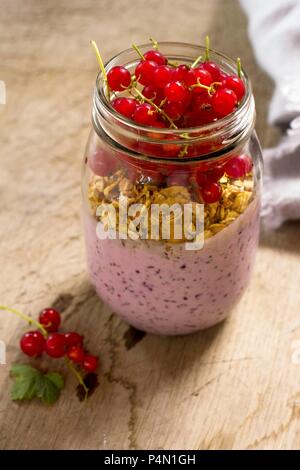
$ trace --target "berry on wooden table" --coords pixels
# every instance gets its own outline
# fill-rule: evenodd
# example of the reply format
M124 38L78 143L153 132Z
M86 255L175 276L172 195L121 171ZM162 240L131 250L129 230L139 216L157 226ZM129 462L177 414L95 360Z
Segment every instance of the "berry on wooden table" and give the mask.
M46 340L45 345L45 351L50 357L57 358L64 356L66 349L65 339L63 334L57 333L51 333Z
M73 346L67 350L67 356L70 360L76 364L82 364L84 360L85 356L84 350L79 346Z
M41 355L44 349L45 341L45 339L43 335L38 331L29 331L24 334L21 338L20 343L20 347L24 354L28 356L33 357Z
M64 334L65 344L67 348L74 346L82 346L84 337L78 333L76 332L72 332L72 331Z
M99 358L93 355L87 355L84 357L83 366L84 370L85 370L88 372L96 372L94 371L98 368L99 362Z
M61 318L60 313L56 310L52 308L45 308L40 312L39 317L39 321L44 327L48 332L56 332L58 329L61 322Z

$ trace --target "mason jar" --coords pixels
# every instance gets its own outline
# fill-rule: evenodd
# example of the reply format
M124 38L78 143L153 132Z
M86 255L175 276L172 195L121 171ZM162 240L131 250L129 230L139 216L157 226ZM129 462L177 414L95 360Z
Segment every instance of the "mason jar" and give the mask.
M122 319L138 329L155 334L168 335L186 334L210 327L224 320L238 302L248 285L258 244L262 162L260 146L254 129L255 107L250 82L243 70L242 76L246 89L245 96L237 109L229 115L206 125L181 129L143 127L118 114L109 103L107 87L100 73L97 79L94 94L92 116L92 129L88 140L83 166L82 186L83 200L83 216L89 277L97 293ZM189 65L205 49L191 44L171 43L160 43L160 50L168 59ZM184 225L184 214L157 212L155 218L150 218L149 212L152 205L167 208L175 205L179 210L187 205L192 209L188 230L176 234L175 221L180 221L179 228ZM109 60L105 70L117 65L125 65L132 73L139 59L134 50L126 50ZM235 61L211 50L211 59L226 73L235 73ZM203 194L204 181L215 181L221 193L217 201L213 194ZM235 165L237 160L244 159L246 170L241 174ZM169 221L170 228L166 236L162 227L164 218ZM199 208L199 224L196 231L195 213ZM140 47L142 53L152 47L148 44ZM127 219L124 215L124 206L127 211Z

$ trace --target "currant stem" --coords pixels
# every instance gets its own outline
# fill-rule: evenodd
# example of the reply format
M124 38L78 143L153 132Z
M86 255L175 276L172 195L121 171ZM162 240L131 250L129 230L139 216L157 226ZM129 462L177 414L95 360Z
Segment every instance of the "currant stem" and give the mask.
M241 60L238 56L237 61L237 72L238 78L241 78L242 65L241 64Z
M210 45L210 40L208 34L205 39L206 50L205 51L205 61L209 61L209 57Z
M48 332L47 331L43 326L43 325L39 323L39 322L24 314L15 309L5 306L0 306L0 310L7 311L13 313L26 322L31 325L35 325L42 333L44 337L47 337L48 336Z
M163 116L167 119L170 124L172 128L177 129L179 129L178 128L170 117L159 107L152 101L144 96L137 88L133 87L133 89L138 96L145 101L150 104Z
M154 50L159 50L158 43L154 38L150 37L149 40L152 44Z
M95 52L96 57L100 67L102 74L107 86L108 92L109 96L110 94L110 89L108 83L107 76L103 61L100 54L98 47L95 41L93 40L90 41L90 42Z
M85 399L87 399L89 390L87 386L85 384L83 379L81 375L76 369L71 362L67 357L64 357L65 362L70 371L74 374L77 379L79 383L83 388L85 392Z
M196 67L201 60L202 59L202 55L201 55L197 57L196 60L192 63L191 67L192 69Z
M136 44L132 44L132 48L135 50L142 60L145 60L145 57L144 56Z

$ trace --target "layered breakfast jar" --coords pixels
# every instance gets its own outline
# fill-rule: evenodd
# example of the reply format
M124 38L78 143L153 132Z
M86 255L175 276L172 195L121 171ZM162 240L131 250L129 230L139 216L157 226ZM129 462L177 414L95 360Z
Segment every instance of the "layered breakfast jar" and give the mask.
M98 75L94 95L92 118L93 125L85 153L82 184L87 262L90 279L100 297L124 320L138 329L160 335L174 335L190 333L213 326L226 318L237 303L247 287L253 266L258 242L261 183L261 150L254 130L255 106L250 84L245 72L230 59L216 52L195 45L176 43L161 43L158 50L156 44L126 50L111 59ZM153 219L149 216L153 205L177 208L169 213L170 231L166 234L162 228L164 213ZM188 230L175 231L175 219L184 227L184 213L175 213L186 205L193 208ZM126 200L127 218L121 217L121 204ZM197 231L196 211L198 207L202 218ZM141 212L148 212L145 220L141 223ZM157 222L155 231L153 220Z

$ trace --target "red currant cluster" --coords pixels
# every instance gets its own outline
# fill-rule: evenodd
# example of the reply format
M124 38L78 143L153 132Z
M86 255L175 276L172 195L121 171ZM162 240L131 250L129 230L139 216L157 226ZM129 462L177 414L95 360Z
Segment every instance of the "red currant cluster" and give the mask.
M237 59L237 75L229 75L210 59L208 37L204 60L199 56L193 64L173 63L158 50L157 42L153 41L153 48L142 54L138 47L133 45L140 57L133 74L124 66L114 66L106 73L97 46L93 43L100 66L108 88L112 107L121 115L140 125L149 126L149 130L143 132L150 141L139 139L126 140L125 147L150 156L169 158L180 157L194 157L211 153L223 145L213 136L205 139L205 142L190 143L187 129L181 133L170 132L162 137L156 129L174 130L191 128L211 123L235 111L245 96L246 88L241 76L241 62ZM221 162L211 162L199 161L196 166L186 161L184 167L173 163L158 163L151 161L141 161L137 166L133 166L129 158L120 151L115 159L103 150L89 157L88 162L91 169L97 176L109 176L121 168L125 169L128 178L135 184L146 180L158 186L171 186L178 185L190 188L199 202L214 203L222 197L222 188L220 181L223 176L230 178L243 178L252 171L252 161L249 155L235 155ZM197 135L193 129L192 137ZM159 140L159 146L154 142Z
M142 54L136 46L134 46L142 58L136 67L134 75L130 74L129 70L123 66L112 67L107 74L107 83L110 90L114 92L122 92L127 91L134 97L115 97L111 103L115 111L141 125L162 128L174 127L181 128L195 127L215 121L233 112L245 95L245 84L238 75L229 75L220 69L218 65L212 61L208 60L209 54L207 50L207 59L203 62L196 60L193 65L181 64L172 65L160 51L154 49ZM143 86L142 92L137 88L137 84Z
M84 371L89 372L95 372L100 362L97 357L86 352L83 346L83 336L75 332L59 333L58 331L61 321L61 316L59 312L52 308L46 308L39 314L39 324L41 325L43 333L39 330L26 332L21 338L20 343L21 350L28 356L33 357L40 356L44 351L49 357L56 358L66 357L75 364L81 366Z

